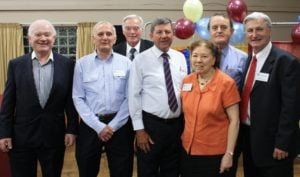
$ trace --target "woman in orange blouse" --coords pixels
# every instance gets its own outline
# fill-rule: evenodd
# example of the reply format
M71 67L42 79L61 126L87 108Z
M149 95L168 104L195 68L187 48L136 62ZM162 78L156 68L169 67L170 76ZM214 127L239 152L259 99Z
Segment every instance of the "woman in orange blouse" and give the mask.
M184 78L181 95L185 122L184 130L182 136L182 143L184 151L182 158L182 177L213 177L226 176L232 165L232 158L237 137L239 128L239 114L238 103L240 100L239 92L233 79L229 76L222 72L217 68L220 55L220 51L209 41L205 40L201 40L192 43L190 48L191 52L191 62L194 72Z

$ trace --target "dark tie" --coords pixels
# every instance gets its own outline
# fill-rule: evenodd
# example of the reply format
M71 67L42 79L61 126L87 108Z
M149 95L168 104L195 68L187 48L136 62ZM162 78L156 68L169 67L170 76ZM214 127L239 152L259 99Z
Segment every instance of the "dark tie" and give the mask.
M176 97L174 90L172 79L172 77L169 64L169 57L167 53L163 53L162 55L163 59L163 63L165 79L166 87L168 95L168 103L171 111L175 112L177 110L178 106L178 105Z
M135 48L131 48L129 52L130 54L129 59L132 60L134 59L135 55L133 54L137 51L136 50Z
M242 94L242 98L240 107L241 117L241 121L245 123L247 118L248 106L250 95L252 88L253 83L255 75L256 66L257 60L255 54L252 59L248 74L245 84Z

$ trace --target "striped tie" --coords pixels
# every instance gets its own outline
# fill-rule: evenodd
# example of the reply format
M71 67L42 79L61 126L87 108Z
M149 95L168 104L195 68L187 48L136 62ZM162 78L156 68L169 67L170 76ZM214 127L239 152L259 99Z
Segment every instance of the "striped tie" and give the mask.
M166 87L168 95L168 103L171 111L175 112L177 110L178 106L178 105L176 97L173 86L172 77L170 70L169 61L168 59L169 57L167 53L163 53L162 55L163 59L164 72L165 78Z
M134 52L135 54L136 50L135 48L131 48L129 52L130 54L129 59L132 60L135 58Z

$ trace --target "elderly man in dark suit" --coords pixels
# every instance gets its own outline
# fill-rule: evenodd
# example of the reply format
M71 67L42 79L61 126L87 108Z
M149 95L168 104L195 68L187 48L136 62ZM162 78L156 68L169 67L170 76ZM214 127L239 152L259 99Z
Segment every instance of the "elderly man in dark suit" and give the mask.
M258 12L254 12L245 17L244 22L247 40L252 49L249 59L252 59L247 63L248 69L244 72L243 81L244 85L242 90L241 113L241 123L242 121L241 131L243 131L244 149L243 153L245 177L293 177L293 162L297 154L299 139L299 97L299 86L300 70L297 58L286 52L272 45L271 40L271 32L272 24L270 19L266 14Z
M129 15L123 18L122 25L122 27L123 33L126 39L126 42L122 42L114 47L113 50L118 53L122 55L126 56L130 59L133 60L136 55L153 46L153 42L147 40L141 39L141 37L143 30L143 20L140 16L133 14L134 15Z
M64 158L65 146L70 146L74 144L78 121L78 115L72 101L72 85L74 66L74 61L51 51L55 41L56 32L52 24L46 20L36 20L30 26L28 30L28 38L33 51L10 61L8 68L8 76L3 97L2 108L0 114L0 149L4 152L8 152L10 157L11 167L13 177L36 177L37 169L37 161L40 162L42 173L44 177L60 177Z

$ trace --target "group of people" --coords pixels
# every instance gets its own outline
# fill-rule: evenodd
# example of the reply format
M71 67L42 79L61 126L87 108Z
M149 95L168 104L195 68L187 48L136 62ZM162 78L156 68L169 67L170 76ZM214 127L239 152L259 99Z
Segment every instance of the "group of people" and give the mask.
M56 33L52 24L46 20L38 20L29 25L28 38L33 51L9 62L7 79L0 116L0 150L9 153L13 177L36 177L37 160L40 162L43 177L61 177L65 148L76 143L76 158L80 177L96 177L99 173L101 154L105 148L111 177L132 177L134 152L137 158L137 177L235 177L239 156L243 153L244 177L293 177L293 162L299 151L300 135L299 128L300 64L296 57L272 45L271 40L272 22L265 13L254 12L245 17L244 22L246 38L251 48L250 56L228 44L233 31L232 20L223 14L215 14L209 19L208 29L211 35L211 40L196 40L190 46L190 58L193 72L188 75L186 60L183 54L171 48L174 36L174 28L171 20L167 18L157 18L152 21L150 29L150 41L141 39L143 28L143 19L136 15L127 15L122 22L122 28L126 41L116 45L116 29L110 22L100 21L93 27L92 38L96 51L81 58L75 62L52 51Z

